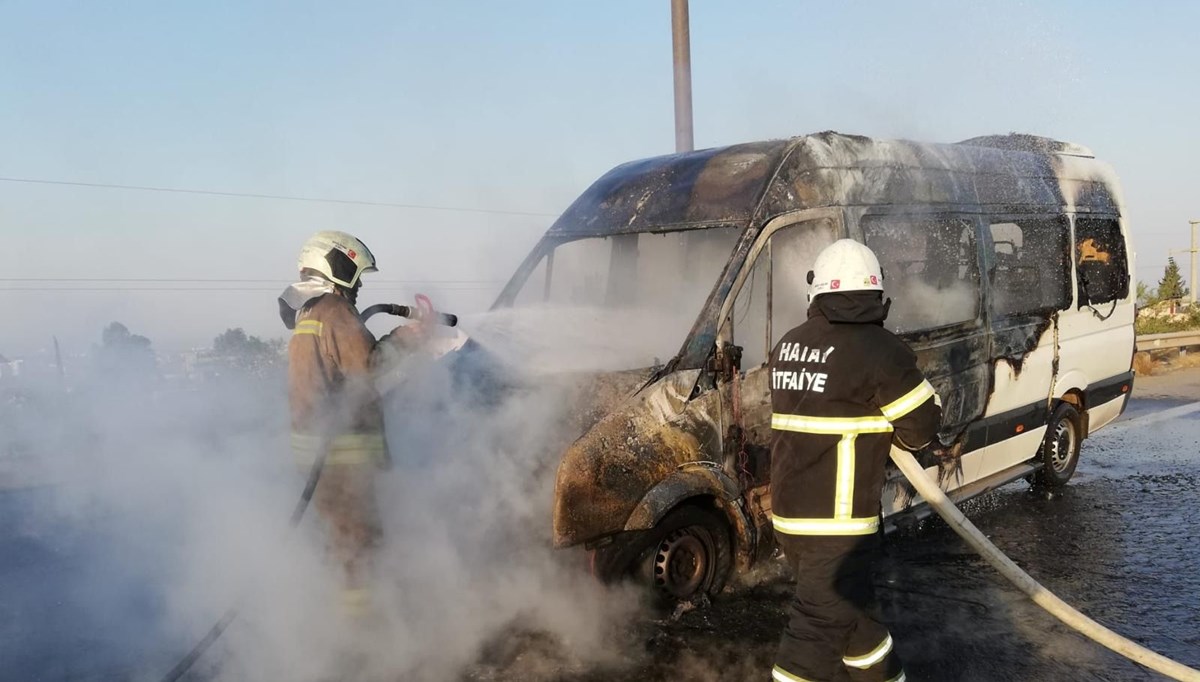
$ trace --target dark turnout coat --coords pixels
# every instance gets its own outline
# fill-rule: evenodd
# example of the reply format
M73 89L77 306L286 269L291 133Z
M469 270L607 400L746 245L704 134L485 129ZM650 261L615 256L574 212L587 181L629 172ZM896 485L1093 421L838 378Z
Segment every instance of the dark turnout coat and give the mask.
M917 366L914 353L898 338L880 325L887 309L874 298L864 305L863 298L845 294L826 294L816 298L806 322L786 333L773 351L770 362L772 406L772 491L773 523L776 531L789 535L849 536L874 534L879 529L884 469L893 439L905 449L916 450L930 443L940 426L941 408L934 390Z

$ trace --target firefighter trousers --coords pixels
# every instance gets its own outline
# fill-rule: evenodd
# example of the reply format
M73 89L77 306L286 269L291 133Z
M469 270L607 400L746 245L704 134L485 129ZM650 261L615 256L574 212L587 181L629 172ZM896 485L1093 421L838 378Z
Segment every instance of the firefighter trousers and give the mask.
M902 682L905 678L889 632L874 616L876 609L872 572L880 555L881 539L879 534L864 536L797 536L776 532L776 537L796 578L795 593L788 606L789 619L779 647L772 678L784 682Z
M330 551L341 565L343 573L343 610L346 615L356 617L367 610L369 601L368 586L371 555L378 544L380 529L374 491L374 475L377 469L373 464L331 464L326 466L315 491L313 501L328 528Z

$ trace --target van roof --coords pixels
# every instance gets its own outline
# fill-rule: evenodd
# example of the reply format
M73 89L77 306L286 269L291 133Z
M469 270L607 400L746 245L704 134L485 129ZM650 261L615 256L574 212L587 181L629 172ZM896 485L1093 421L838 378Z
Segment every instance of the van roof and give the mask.
M965 208L982 206L1014 212L1048 212L1066 210L1120 214L1118 189L1111 169L1083 146L1032 135L1014 134L978 137L952 144L934 144L900 140L880 140L830 131L787 139L748 143L633 161L613 168L578 198L551 227L548 237L602 236L625 233L671 231L722 226L745 227L790 211L823 206L923 205Z

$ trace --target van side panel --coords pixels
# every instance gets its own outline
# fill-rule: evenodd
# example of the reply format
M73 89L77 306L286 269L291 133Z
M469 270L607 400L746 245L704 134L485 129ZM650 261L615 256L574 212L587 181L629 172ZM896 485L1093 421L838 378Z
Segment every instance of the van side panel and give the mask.
M1069 390L1079 388L1085 397L1084 409L1091 410L1094 406L1086 400L1089 386L1126 374L1131 368L1135 336L1133 324L1134 306L1132 298L1118 303L1110 318L1102 321L1087 307L1063 313L1059 320L1060 374L1064 376L1070 375L1080 378L1069 382L1060 382L1056 387L1054 398L1060 398ZM1097 306L1107 312L1111 304Z
M1026 321L998 322L993 329L993 357L995 358L992 395L984 416L990 417L1013 410L1047 401L1054 378L1053 368L1056 353L1054 319L1033 322ZM989 441L996 442L995 434L989 434Z
M925 468L926 475L940 481L944 490L951 491L982 479L1030 459L1030 454L1037 451L1045 432L1045 425L1004 441L964 454L960 460L959 473L950 473L947 480L945 472L935 465ZM882 501L883 513L885 517L905 510L915 504L924 502L920 496L910 492L907 485L887 485L884 490Z
M1123 394L1121 397L1115 398L1103 403L1094 405L1088 408L1089 422L1089 427L1088 434L1094 433L1098 430L1107 425L1119 417L1125 406L1128 396Z

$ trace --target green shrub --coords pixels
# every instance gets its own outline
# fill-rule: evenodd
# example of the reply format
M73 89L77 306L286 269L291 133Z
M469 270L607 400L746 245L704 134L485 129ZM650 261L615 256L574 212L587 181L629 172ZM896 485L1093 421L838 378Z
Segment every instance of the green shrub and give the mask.
M1200 329L1200 309L1193 309L1186 318L1175 320L1163 318L1138 318L1135 323L1135 333L1139 335L1165 333Z

